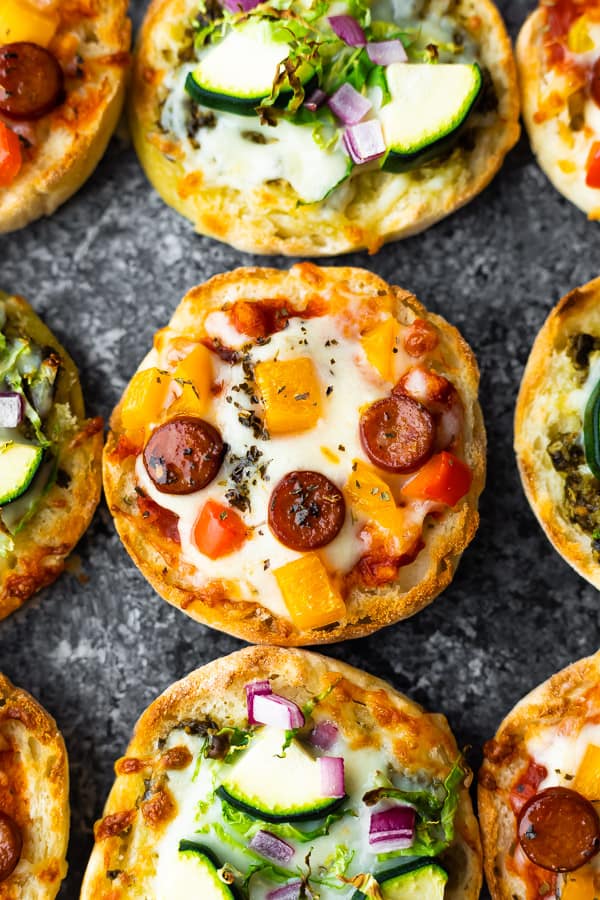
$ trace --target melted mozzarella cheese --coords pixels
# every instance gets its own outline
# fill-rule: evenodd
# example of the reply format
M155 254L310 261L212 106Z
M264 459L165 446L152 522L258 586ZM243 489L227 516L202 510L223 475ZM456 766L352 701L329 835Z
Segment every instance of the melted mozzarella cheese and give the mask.
M231 449L216 479L202 490L188 495L172 495L159 492L146 472L141 454L136 461L136 474L140 485L155 502L178 516L182 558L196 569L195 584L199 588L214 580L227 581L230 599L255 600L278 616L287 617L287 611L273 570L303 555L280 544L267 525L268 500L273 489L283 476L297 469L318 471L342 489L350 476L354 458L369 462L361 444L358 426L361 408L384 396L389 386L368 363L360 342L342 338L338 324L331 315L304 320L292 317L287 328L275 334L263 345L252 345L250 355L253 363L271 359L287 360L308 355L313 361L321 382L322 414L315 427L306 431L274 436L269 441L257 436L239 420L240 409L258 410L245 393L234 388L245 380L241 365L229 365L213 355L213 382L223 382L222 394L203 416L217 428ZM253 532L240 551L212 561L198 550L194 542L194 527L204 503L211 499L228 506L226 493L232 486L230 475L235 462L231 456L243 457L251 447L257 447L261 454L258 465L266 464L266 479L255 472L247 480L251 509L242 515ZM359 537L359 527L347 509L345 522L334 540L319 551L327 568L343 573L348 572L367 549ZM214 312L206 320L207 334L230 347L240 347L248 341L232 326L226 313ZM406 512L420 524L427 511L425 505L416 503ZM156 351L151 351L140 368L147 368L160 362Z
M213 851L220 862L227 862L245 872L249 865L248 857L211 828L212 824L223 825L220 801L212 795L220 783L224 764L203 758L194 776L194 764L183 770L168 771L168 787L175 800L178 811L156 848L156 896L162 900L184 900L169 893L172 882L171 871L177 855L180 840L187 839L203 844ZM342 846L354 853L346 876L394 866L398 861L378 862L368 843L368 829L371 810L361 801L365 792L376 786L378 773L388 774L390 762L384 750L366 749L349 750L343 738L339 737L327 755L344 756L346 792L350 799L348 804L356 814L346 816L331 825L329 834L307 843L294 842L296 853L286 869L306 871L305 856L311 850L310 863L313 874L318 875L322 866L330 865L337 847ZM186 745L197 762L202 751L203 739L177 731L170 736L166 747ZM319 885L320 900L348 900L356 893L353 887L344 888L337 879L331 878L336 886ZM251 881L250 900L263 900L277 885L257 877ZM245 842L234 830L226 829L237 842ZM410 782L398 777L397 784L408 787ZM285 742L285 732L281 731L280 747ZM317 822L307 826L314 829ZM258 856L253 862L261 862Z

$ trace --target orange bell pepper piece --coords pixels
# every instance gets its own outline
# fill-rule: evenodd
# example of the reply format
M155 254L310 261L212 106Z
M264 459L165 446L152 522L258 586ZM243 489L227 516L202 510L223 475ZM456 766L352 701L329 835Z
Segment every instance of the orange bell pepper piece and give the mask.
M433 456L408 482L403 485L401 492L404 497L421 500L429 500L445 504L452 507L457 504L460 499L468 493L472 482L472 473L470 467L448 451L443 451Z
M204 505L194 527L194 541L199 551L213 560L229 554L238 549L246 541L247 531L242 518L232 509L212 500L208 500Z
M346 609L343 599L332 586L327 572L318 555L314 553L308 553L273 571L291 619L295 626L301 629L309 629L325 626L344 619L346 615Z

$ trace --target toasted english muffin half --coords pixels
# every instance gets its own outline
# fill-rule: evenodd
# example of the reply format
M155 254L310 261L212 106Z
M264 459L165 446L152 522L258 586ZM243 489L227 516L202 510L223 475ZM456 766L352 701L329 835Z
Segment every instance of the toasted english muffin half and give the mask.
M64 100L40 118L0 118L21 140L22 165L17 175L0 188L0 232L14 231L45 215L50 215L76 192L92 173L102 156L117 124L123 105L131 37L131 26L127 16L127 0L87 0L81 3L70 0L57 0L48 4L10 1L0 16L0 55L5 42L38 42L59 64L64 76ZM35 71L27 77L33 77L34 89L24 88L25 93L35 90Z
M567 294L551 312L537 336L524 372L515 413L515 451L524 489L533 510L552 544L573 568L596 587L600 589L600 557L597 531L600 527L600 482L589 465L590 446L586 447L585 434L592 436L598 429L591 416L594 390L600 382L600 278Z
M0 674L0 828L2 853L0 857L0 900L51 900L57 895L67 870L66 856L69 833L69 775L67 754L63 738L53 718L27 692L14 686L5 675Z
M597 723L600 709L600 653L573 663L536 688L523 698L505 718L496 735L484 748L484 761L478 778L478 807L484 852L485 875L493 900L536 900L540 896L569 899L595 896L600 872L600 859L595 854L589 862L560 873L533 863L523 851L518 838L518 817L526 805L549 789L568 789L580 797L597 805L600 750L600 729ZM573 848L570 831L575 836L583 830L583 822L573 822L565 814L557 820L554 816L548 820L558 827L545 852L557 854L555 863L567 864L567 859L561 859L566 847L568 856ZM532 830L528 841L535 842L536 834ZM546 837L541 828L538 837ZM545 865L553 861L544 858Z
M600 153L598 164L592 165L593 147L600 139L600 90L593 89L595 66L600 58L600 34L597 9L591 4L568 1L559 5L544 1L528 17L522 27L516 45L516 52L523 118L534 153L541 168L558 191L592 219L600 219Z
M490 182L519 136L519 106L516 71L509 37L496 7L488 0L464 0L452 5L443 0L409 4L403 19L387 30L397 38L398 30L412 32L407 44L415 43L415 61L434 51L444 63L477 60L484 75L478 102L452 150L441 140L433 151L434 161L408 154L401 174L379 171L379 163L355 167L348 176L348 158L338 144L335 152L339 165L333 166L333 154L322 148L330 133L318 137L318 144L306 134L307 128L281 123L278 130L292 129L278 138L277 128L261 125L256 115L224 115L222 111L191 103L184 90L185 74L202 54L194 49L195 33L223 12L217 3L207 5L208 13L200 14L197 0L153 0L141 30L134 68L130 108L130 122L134 143L147 176L166 202L192 221L198 231L251 253L322 256L366 248L374 254L384 243L420 232L468 202ZM272 14L266 3L250 13L250 17ZM244 65L235 52L229 71ZM305 5L294 12L311 17L313 10ZM371 3L357 5L368 19ZM413 120L419 109L403 116ZM324 125L316 118L317 130Z
M468 792L470 775L444 717L428 713L386 683L348 665L306 651L251 647L209 663L168 688L141 716L125 757L116 762L116 778L101 819L95 826L95 845L83 883L81 898L184 898L202 895L203 900L241 896L252 900L300 878L324 900L338 896L344 884L360 898L362 886L375 898L373 876L381 884L412 857L423 867L418 875L403 874L395 884L418 877L423 893L407 895L469 900L479 897L481 874L479 835ZM368 819L399 782L403 787L387 804L398 805L420 791L412 834L412 852L393 850L385 861L368 844ZM286 861L274 865L254 849L266 831L287 844ZM237 773L249 767L256 788L253 811L236 798ZM340 771L342 758L345 773L337 787L327 793L312 773L331 764ZM286 733L272 723L267 709L284 708L298 719L283 751ZM195 866L214 855L214 863L227 875L211 883ZM178 849L189 838L202 858ZM448 831L439 830L441 806L448 814ZM261 691L263 706L246 696ZM432 804L427 825L423 802ZM293 811L296 802L304 808L302 814Z
M12 414L7 402L15 402L20 424L1 428L0 478L0 620L16 610L36 591L55 580L65 567L65 560L89 525L100 498L101 488L102 418L86 419L78 372L70 356L22 297L0 294L0 375L2 416Z
M253 642L292 645L323 643L364 635L418 612L450 583L461 554L477 530L477 505L485 474L485 431L477 398L478 372L473 353L455 328L423 307L414 296L359 268L319 268L306 262L285 271L250 267L214 277L185 296L166 329L162 329L113 413L103 461L105 493L119 533L135 563L162 597L199 621ZM399 427L385 430L388 412Z

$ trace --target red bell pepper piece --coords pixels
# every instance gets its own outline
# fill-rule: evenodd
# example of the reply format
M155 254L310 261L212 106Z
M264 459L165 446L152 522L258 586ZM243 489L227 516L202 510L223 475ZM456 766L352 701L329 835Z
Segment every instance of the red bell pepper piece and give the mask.
M5 187L10 185L14 180L20 171L22 164L22 156L20 140L18 136L15 132L2 122L0 122L0 187Z
M428 462L402 487L402 495L409 498L423 500L429 500L453 506L464 496L468 493L472 482L472 473L470 467L448 451L443 451L430 458Z
M203 507L194 527L194 541L198 549L209 558L214 559L224 556L238 549L246 539L247 533L243 520L234 510L213 500L208 500Z

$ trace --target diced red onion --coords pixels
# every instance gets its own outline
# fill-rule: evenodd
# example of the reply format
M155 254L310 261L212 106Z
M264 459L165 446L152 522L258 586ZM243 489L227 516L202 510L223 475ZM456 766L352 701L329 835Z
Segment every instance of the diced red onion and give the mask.
M321 89L317 88L311 94L304 102L304 106L310 111L314 112L324 103L327 98L327 94Z
M252 717L255 723L269 725L286 730L296 729L302 727L305 721L303 713L297 705L288 699L275 694L254 694L252 704Z
M247 12L255 8L262 0L221 0L222 6L229 12L233 14L240 12L240 11Z
M250 842L249 847L257 853L264 857L276 862L288 863L294 855L295 851L292 846L269 831L263 830L259 830L254 836Z
M352 125L361 121L371 109L372 105L370 101L356 90L348 83L344 83L330 98L327 102L329 107L342 122L347 125Z
M0 426L7 428L15 428L22 422L24 410L23 398L18 392L2 392L0 395Z
M374 119L348 126L344 132L343 141L347 151L354 163L358 165L374 160L385 154L386 147L381 126L378 120Z
M319 759L321 786L321 791L325 797L339 798L345 796L344 759L341 757L320 757Z
M406 62L408 58L405 50L400 40L395 39L379 42L371 42L367 43L366 48L367 53L371 61L377 65L386 66L396 63L401 63Z
M253 711L254 701L254 697L257 695L268 695L272 693L272 689L268 680L264 680L260 681L255 681L250 683L245 686L247 701L247 707L248 721L250 725L258 724L254 717Z
M414 843L415 825L415 809L409 806L393 805L381 811L372 813L369 828L369 846L377 852L386 852L393 850L409 848Z
M280 888L273 890L266 895L266 900L299 900L302 888L302 881L299 880L289 883Z
M309 739L312 745L321 750L325 751L330 749L337 739L338 735L338 728L333 722L327 721L322 721L317 724L311 732Z
M363 29L355 18L350 15L338 15L328 17L329 24L336 35L349 46L356 47L364 47L366 44L366 38Z

